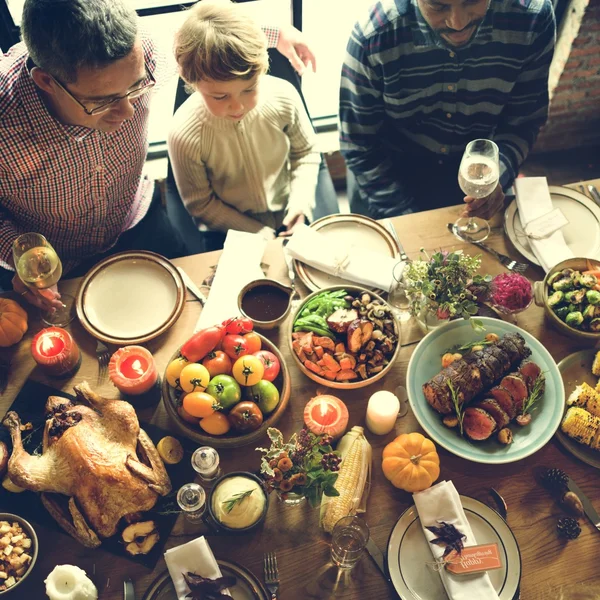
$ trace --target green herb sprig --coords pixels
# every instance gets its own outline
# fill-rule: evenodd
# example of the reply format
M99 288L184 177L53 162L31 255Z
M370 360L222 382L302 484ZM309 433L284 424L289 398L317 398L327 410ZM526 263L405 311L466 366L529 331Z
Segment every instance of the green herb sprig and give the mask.
M462 405L459 401L458 394L453 385L450 379L447 379L446 382L451 394L453 404L458 422L460 433L462 437L463 434L463 424L464 414Z
M537 377L532 388L531 392L523 404L523 408L521 414L526 416L543 395L545 388L545 377L542 371Z
M230 513L236 504L241 502L244 499L249 496L256 490L251 489L247 490L235 494L226 500L221 503L225 506L225 512Z

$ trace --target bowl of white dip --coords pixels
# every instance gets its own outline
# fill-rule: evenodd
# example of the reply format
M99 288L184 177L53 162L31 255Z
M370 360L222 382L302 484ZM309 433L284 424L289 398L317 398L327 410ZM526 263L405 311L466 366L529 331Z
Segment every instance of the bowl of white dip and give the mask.
M234 533L246 532L252 530L264 521L268 507L268 496L265 491L262 481L255 475L249 472L238 471L228 473L217 480L209 493L208 504L208 511L213 521L219 529Z

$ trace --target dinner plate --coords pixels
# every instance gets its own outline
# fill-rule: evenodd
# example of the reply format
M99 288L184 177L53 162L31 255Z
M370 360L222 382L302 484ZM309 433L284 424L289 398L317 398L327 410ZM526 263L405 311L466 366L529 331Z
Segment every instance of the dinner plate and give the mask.
M526 331L508 322L487 317L480 317L486 331L482 333L474 330L468 320L455 320L434 330L424 337L414 351L409 362L407 374L407 388L410 405L416 418L421 426L433 440L453 454L474 462L490 464L499 464L517 461L529 456L544 446L554 435L562 418L565 396L561 375L553 358L542 344ZM486 333L495 333L500 336L516 332L521 334L532 353L530 359L537 363L545 374L546 381L545 392L532 412L532 423L525 427L512 424L513 442L508 445L501 445L494 437L482 442L473 442L459 435L458 430L445 427L442 422L442 416L429 406L422 391L422 385L441 371L441 356L452 347L482 339Z
M185 286L180 274L172 263L160 255L145 251L135 251L116 254L102 261L90 270L81 283L77 297L77 314L83 326L95 337L107 342L119 345L142 343L154 338L166 331L177 319L183 310L185 298Z
M595 388L599 378L592 374L592 366L597 349L586 349L571 354L558 363L558 367L563 380L566 399L572 393L576 386L584 382ZM559 428L555 434L560 443L572 454L584 462L596 468L600 469L600 451L594 450L582 444L580 444L562 432ZM565 401L564 412L567 408Z
M398 257L399 253L396 243L388 230L376 221L368 217L354 214L337 214L324 217L312 223L310 227L322 234L326 235L328 239L343 246L357 246L394 258ZM306 286L313 292L329 286L348 284L347 280L326 273L299 261L295 259L294 263L297 275Z
M391 533L388 545L387 558L390 576L395 589L403 600L447 600L447 596L438 573L426 565L434 560L424 534L416 508L413 504L400 517ZM518 591L521 574L521 559L518 545L513 533L504 520L492 509L475 499L461 495L460 498L467 518L478 544L497 543L502 564L502 568L487 572L491 581L498 594L499 600L512 600Z
M260 581L247 569L236 563L218 559L217 561L223 576L235 576L237 580L235 587L229 588L233 600L269 600L269 596L266 590ZM165 571L152 583L144 595L142 600L177 600L177 595L168 571Z
M561 210L569 222L566 226L561 229L567 245L577 257L600 258L600 207L582 193L566 187L556 186L549 186L550 193L553 207ZM505 211L504 226L506 234L514 246L523 256L536 265L541 265L530 246L529 242L520 222L516 200L514 200Z

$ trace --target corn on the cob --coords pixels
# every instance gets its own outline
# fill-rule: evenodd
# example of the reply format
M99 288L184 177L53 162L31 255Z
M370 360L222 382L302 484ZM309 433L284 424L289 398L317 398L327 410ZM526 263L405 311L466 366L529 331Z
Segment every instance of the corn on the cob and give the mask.
M561 425L561 430L570 437L582 444L586 445L590 445L600 426L600 418L591 414L584 409L579 407L570 407L567 411Z
M600 351L598 351L595 356L592 366L592 373L597 376L600 376Z
M321 525L326 532L331 532L337 521L343 517L366 511L366 497L368 493L364 493L366 487L370 480L372 449L365 437L363 427L354 426L341 440L337 449L340 453L342 458L339 475L334 487L341 495L334 497L323 496L320 515Z
M583 408L593 415L599 417L600 417L600 393L585 382L576 387L567 400L567 405Z

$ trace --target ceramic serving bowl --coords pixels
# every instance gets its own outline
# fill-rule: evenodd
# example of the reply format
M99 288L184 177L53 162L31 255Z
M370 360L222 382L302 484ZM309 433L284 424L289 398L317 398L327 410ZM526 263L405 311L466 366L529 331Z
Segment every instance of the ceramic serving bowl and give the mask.
M238 307L241 313L252 321L255 328L267 330L276 328L286 319L290 311L293 289L273 279L263 278L252 281L244 286L238 296ZM258 311L262 312L261 318L258 318Z
M261 349L272 352L279 360L281 367L280 372L273 382L279 391L280 397L277 407L265 417L261 426L256 430L246 433L236 433L231 431L223 435L212 435L205 432L198 426L187 422L180 416L177 410L181 404L182 393L168 384L166 374L162 378L162 400L167 413L180 433L201 445L206 445L218 448L229 448L238 447L257 442L265 434L268 427L273 427L278 422L286 408L290 397L291 385L289 372L279 349L270 340L259 334L261 341ZM181 355L178 349L170 359L169 363Z
M35 531L30 523L21 517L10 513L0 513L0 521L7 521L10 525L15 522L19 524L31 541L31 548L26 551L32 558L25 573L21 577L16 584L5 590L0 590L0 596L8 594L14 590L19 588L20 584L30 575L37 560L39 544L37 536ZM22 597L17 594L16 593L15 598ZM4 580L0 580L0 583L4 583Z
M572 338L590 343L597 343L600 339L600 332L590 332L577 329L568 325L561 319L557 315L548 303L548 299L552 292L547 283L550 278L555 273L564 269L572 269L580 271L588 270L589 263L595 268L600 268L600 261L581 257L568 259L557 264L548 272L543 280L534 283L534 297L536 305L540 306L544 308L546 318L557 330Z
M383 378L389 372L397 358L400 350L400 327L397 319L390 305L380 296L374 292L352 284L339 285L323 288L306 297L290 320L287 335L290 344L292 357L298 367L306 376L323 385L331 388L351 390L365 387ZM356 297L360 297L364 294L368 294L372 299L376 299L389 309L389 317L393 322L393 326L397 339L393 352L389 358L388 364L384 366L382 370L364 379L359 378L351 381L341 381L331 380L316 373L305 366L294 349L294 324L306 305L317 296L324 292L330 292L344 290ZM347 335L341 334L336 337L336 341L345 341Z
M241 471L234 471L221 476L214 484L208 494L207 507L207 511L210 518L209 524L218 530L234 534L246 533L259 527L264 521L268 510L269 500L269 496L265 490L263 481L253 473ZM264 497L264 504L260 515L256 521L247 527L236 528L223 524L217 513L216 505L219 500L218 496L219 492L219 487L230 479L236 477L242 477L258 484L258 490ZM239 492L245 491L240 488Z

